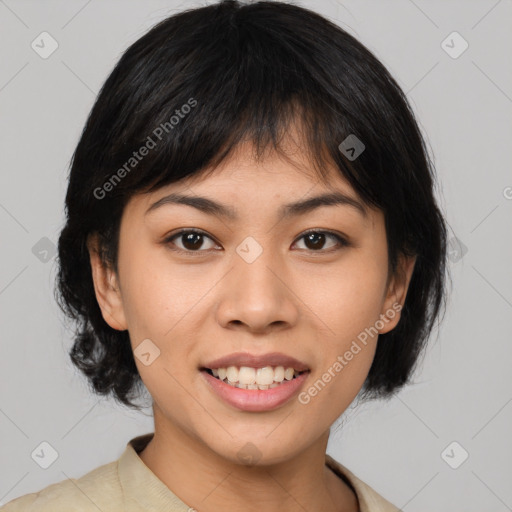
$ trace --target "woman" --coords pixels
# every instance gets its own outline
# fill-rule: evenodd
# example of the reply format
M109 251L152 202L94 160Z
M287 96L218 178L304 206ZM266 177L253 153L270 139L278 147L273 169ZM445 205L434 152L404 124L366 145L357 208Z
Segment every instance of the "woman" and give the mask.
M102 87L74 154L66 199L66 223L59 240L58 299L64 311L77 322L78 330L70 358L90 381L93 391L131 407L144 386L151 393L156 431L131 440L119 460L99 467L77 480L67 480L12 501L3 508L6 512L35 510L184 511L287 510L371 512L399 510L325 452L331 426L357 396L368 399L391 396L407 382L445 301L446 227L434 196L434 173L420 132L404 94L382 64L352 36L312 11L279 2L240 3L225 1L165 18L126 51Z

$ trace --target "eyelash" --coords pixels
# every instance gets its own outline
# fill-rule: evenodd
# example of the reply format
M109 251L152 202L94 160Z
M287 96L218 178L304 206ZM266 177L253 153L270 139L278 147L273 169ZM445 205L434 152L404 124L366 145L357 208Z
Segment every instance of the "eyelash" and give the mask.
M343 248L348 247L351 245L347 240L335 232L325 230L311 229L301 234L297 241L312 233L319 233L331 236L337 240L340 246L324 250L316 250L301 249L303 250L307 250L312 253L324 254L334 252ZM205 231L192 228L181 230L165 238L163 242L165 244L169 244L173 243L173 240L185 234L192 233L201 235L215 242ZM201 256L211 251L209 250L201 250L193 251L174 247L172 250L178 253L195 256Z

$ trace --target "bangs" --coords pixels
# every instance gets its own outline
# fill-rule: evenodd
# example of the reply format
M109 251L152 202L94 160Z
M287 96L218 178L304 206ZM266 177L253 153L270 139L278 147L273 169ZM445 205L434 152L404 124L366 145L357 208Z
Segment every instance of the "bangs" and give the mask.
M311 52L303 51L286 26L279 27L279 22L269 23L262 33L261 21L253 26L249 12L239 12L237 23L232 23L228 15L217 20L215 31L208 25L194 27L194 33L171 46L165 42L173 30L169 20L157 26L128 50L118 65L127 75L121 78L114 72L103 88L110 90L118 85L119 91L109 99L111 111L102 118L113 122L102 129L110 141L110 150L102 164L104 181L121 169L123 178L115 183L111 195L129 196L136 192L151 192L187 177L201 177L211 172L241 144L251 142L254 159L259 163L271 149L290 161L285 145L292 143L292 152L299 152L306 157L310 168L321 182L328 185L329 168L336 167L350 183L364 203L379 206L378 195L371 190L378 185L378 179L365 180L362 166L365 154L361 155L360 161L350 162L337 146L353 132L368 145L372 137L355 128L354 111L342 106L350 102L333 83L333 77L326 76L325 64L311 58ZM133 154L143 147L148 148L144 157L136 159ZM352 81L345 77L347 95L354 87Z

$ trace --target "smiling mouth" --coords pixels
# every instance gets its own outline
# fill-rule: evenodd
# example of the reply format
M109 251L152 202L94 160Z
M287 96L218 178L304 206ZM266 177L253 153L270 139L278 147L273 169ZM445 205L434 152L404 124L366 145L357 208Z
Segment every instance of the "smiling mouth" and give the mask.
M308 373L310 370L299 371L291 367L275 366L277 367L267 366L258 368L243 366L229 366L229 367L209 369L211 368L203 368L200 370L233 387L250 390L264 390L276 388L287 382L293 380L303 373Z

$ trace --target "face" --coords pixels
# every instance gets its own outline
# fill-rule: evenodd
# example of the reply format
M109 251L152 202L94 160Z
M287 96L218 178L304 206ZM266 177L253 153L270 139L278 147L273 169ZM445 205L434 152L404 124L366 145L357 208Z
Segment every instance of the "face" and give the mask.
M374 357L378 335L392 330L397 324L414 263L407 262L403 279L388 276L387 244L383 213L364 207L348 183L333 169L329 187L308 171L308 162L295 154L293 163L273 153L257 164L247 147L242 146L209 176L181 181L149 194L134 196L126 207L121 221L117 276L102 267L91 252L96 293L105 319L114 329L128 329L138 370L154 401L155 424L193 439L223 458L236 462L244 450L254 450L261 463L273 463L290 459L319 440L360 391ZM226 207L231 216L165 200L170 193L204 197ZM282 216L284 205L335 192L349 198L337 204L290 210ZM253 381L255 372L259 377L253 387L269 378L274 385L268 388L242 389L226 384L211 374L232 366L228 378ZM284 379L278 366L295 368ZM286 380L300 370L304 372L290 380Z

